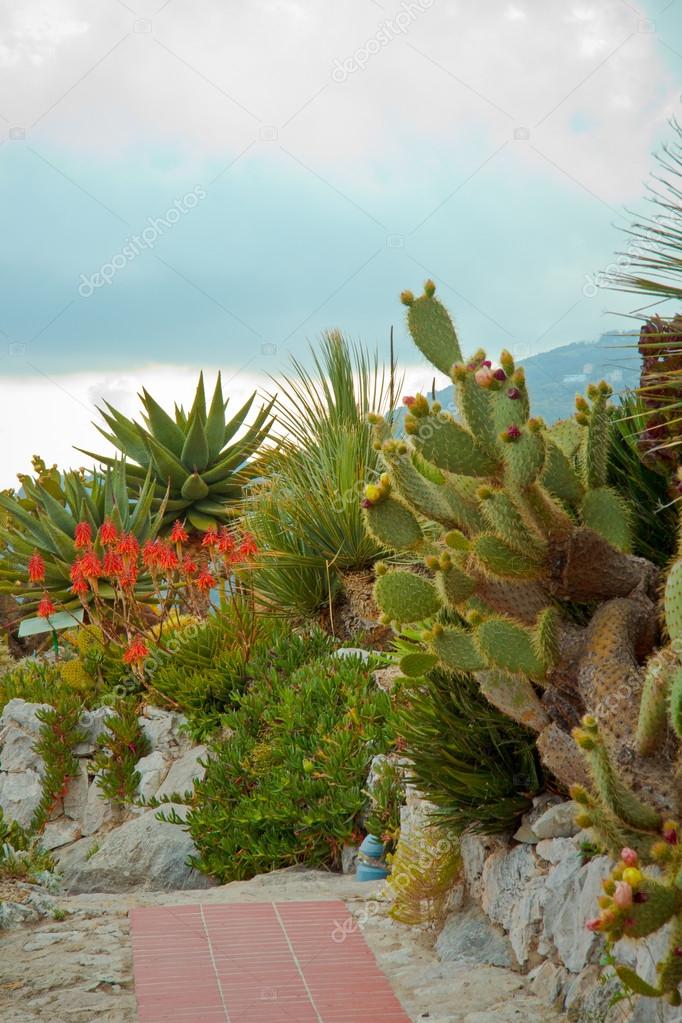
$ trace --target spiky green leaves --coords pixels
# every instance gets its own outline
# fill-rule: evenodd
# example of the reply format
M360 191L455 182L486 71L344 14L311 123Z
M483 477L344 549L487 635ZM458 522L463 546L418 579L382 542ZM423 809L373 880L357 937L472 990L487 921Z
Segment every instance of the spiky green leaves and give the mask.
M441 602L434 585L423 577L407 571L390 571L379 575L375 584L374 594L377 604L388 619L400 623L418 622L431 617L440 609Z
M208 410L201 373L190 413L176 406L174 419L144 390L141 395L144 425L128 419L107 404L107 412L100 410L110 432L100 430L107 439L137 465L127 464L126 475L131 493L140 477L151 471L155 485L155 498L158 504L169 490L164 526L169 525L176 517L186 517L194 528L202 530L212 528L231 517L231 506L241 495L241 485L254 473L249 463L269 432L271 404L261 409L250 426L238 441L232 439L243 427L255 397L251 396L228 423L225 417L226 404L219 374ZM110 465L113 461L105 456L93 455L101 464Z
M407 322L410 333L416 345L429 362L442 372L448 375L454 363L461 362L462 356L457 336L451 319L445 307L434 297L435 285L430 281L426 281L424 294L416 300L411 292L404 292L401 297L404 304L408 306Z

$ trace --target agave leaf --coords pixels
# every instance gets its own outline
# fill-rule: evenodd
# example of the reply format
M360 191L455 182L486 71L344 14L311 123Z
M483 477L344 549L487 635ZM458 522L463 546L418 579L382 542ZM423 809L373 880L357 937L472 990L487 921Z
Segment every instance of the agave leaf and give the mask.
M217 457L220 453L224 445L225 421L225 410L226 404L223 397L220 371L219 371L207 419L205 432L208 446L208 454L210 459Z
M73 539L65 533L42 514L40 516L42 524L48 536L51 538L56 554L68 561L73 557L74 549Z
M72 516L67 509L46 490L37 486L33 482L25 481L24 486L25 491L35 500L38 505L42 505L52 521L62 531L72 539L75 533L75 524Z
M185 440L185 433L144 388L141 398L146 410L151 433L158 442L172 452L176 457L180 458Z
M206 423L206 404L204 384L203 371L201 371L192 407L191 407L188 419L190 422L195 417L200 419L202 423Z
M24 509L17 500L12 498L0 492L0 507L4 508L10 515L15 520L20 523L29 534L35 539L39 546L45 546L52 550L51 542L49 542L44 530L38 520Z
M128 455L141 465L146 467L149 457L143 442L141 441L138 424L124 416L120 413L107 402L104 402L110 413L106 413L101 409L97 409L110 427L118 442L116 446L126 455Z
M256 397L256 392L253 392L244 404L225 426L221 447L223 449L242 426L251 408Z
M187 473L181 462L170 452L159 444L151 435L142 434L148 447L158 474L166 483L171 482L174 487L181 487L186 477Z
M109 468L113 468L120 463L120 459L109 456L105 456L83 449L77 447L74 449L86 455L101 464ZM144 480L147 470L141 466L126 462L126 474L140 480ZM108 435L98 427L96 427L102 435L110 439ZM148 466L150 460L147 452L145 458L145 464Z
M197 530L205 532L216 528L218 524L217 520L213 517L196 511L193 508L188 511L188 519L192 526Z
M190 427L184 442L181 457L182 463L189 472L201 472L206 468L209 458L209 449L205 425L199 414L195 413L190 417Z

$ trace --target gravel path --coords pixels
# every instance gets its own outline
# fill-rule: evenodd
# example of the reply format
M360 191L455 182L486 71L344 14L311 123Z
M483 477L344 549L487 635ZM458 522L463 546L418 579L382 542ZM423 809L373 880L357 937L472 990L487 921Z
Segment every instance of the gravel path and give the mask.
M388 919L374 885L358 883L354 878L314 871L287 870L203 891L162 893L136 892L129 895L82 895L55 899L61 917L0 932L0 1020L4 1023L135 1023L136 1015L132 979L132 964L127 913L135 905L276 901L292 899L343 899L357 918L368 943L412 1020L433 1023L558 1023L562 1018L529 993L523 976L497 967L440 963L432 950L432 936L414 928L404 927Z

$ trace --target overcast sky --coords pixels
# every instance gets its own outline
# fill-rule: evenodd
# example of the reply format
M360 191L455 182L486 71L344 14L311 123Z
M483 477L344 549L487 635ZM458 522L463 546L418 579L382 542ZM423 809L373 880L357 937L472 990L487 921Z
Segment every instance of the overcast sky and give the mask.
M65 466L79 461L69 444L92 444L93 405L103 394L132 413L141 382L163 400L188 400L198 368L223 368L237 396L284 367L290 352L300 356L324 327L337 326L385 351L392 323L409 381L430 377L405 336L398 292L431 276L454 314L466 349L509 347L521 356L629 324L615 312L629 310L633 300L594 290L593 280L622 244L623 207L639 206L653 151L669 134L666 121L682 110L682 0L631 3L626 0L485 0L199 0L99 0L3 0L0 4L0 485L26 469L33 450Z

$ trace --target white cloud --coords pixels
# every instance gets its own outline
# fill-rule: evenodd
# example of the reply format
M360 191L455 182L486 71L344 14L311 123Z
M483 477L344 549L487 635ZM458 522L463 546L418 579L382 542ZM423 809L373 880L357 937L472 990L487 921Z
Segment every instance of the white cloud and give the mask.
M38 453L47 463L66 468L89 464L88 458L73 449L77 447L103 454L111 453L109 446L93 425L93 420L101 422L96 408L105 399L125 414L139 418L140 405L137 395L143 385L163 407L172 410L174 401L189 407L193 398L198 372L187 367L150 365L132 373L87 373L57 376L48 379L42 376L0 377L0 407L4 408L0 431L0 488L16 485L16 473L31 472L31 456ZM230 395L230 408L237 409L253 390L267 386L265 377L243 373L231 379L229 371L223 371L225 393ZM207 394L215 384L215 371L209 369L205 374Z
M90 459L76 451L76 447L102 454L114 453L92 422L100 421L96 407L106 400L126 415L139 419L140 403L137 395L144 386L167 411L172 411L175 402L188 408L193 399L197 378L197 370L184 366L150 365L132 373L87 373L55 376L49 379L35 376L0 377L0 407L4 408L0 430L0 489L16 485L17 473L31 472L31 456L38 453L48 465L56 464L62 469L92 464ZM229 368L222 371L224 393L230 397L229 409L236 410L255 389L262 395L273 391L272 381L265 375L241 373L232 377ZM398 371L404 376L400 394L430 393L435 371L425 363L420 365L407 364ZM215 383L216 369L209 369L204 374L208 398ZM447 386L449 378L436 373L436 389Z
M228 160L255 142L262 155L280 144L334 180L359 175L382 185L409 172L416 184L429 176L434 152L443 165L473 144L489 152L512 139L515 125L529 126L532 143L562 169L553 171L530 147L515 149L521 164L531 161L546 174L565 173L612 200L638 193L653 142L662 135L664 120L677 103L679 88L666 72L655 33L646 30L645 14L619 0L567 9L564 0L546 0L529 8L499 0L478 4L448 3L443 0L392 0L382 8L369 3L354 10L353 18L336 0L251 0L249 4L211 0L199 5L171 3L155 14L132 15L123 4L93 5L85 0L25 0L20 9L0 7L0 90L15 106L2 112L16 124L33 125L31 139L120 151L130 145L180 145L190 159L209 154ZM380 28L409 9L414 11L405 29L376 51ZM357 60L359 54L365 67L339 82L331 78L336 61ZM571 121L578 116L591 122L578 147ZM262 126L279 128L276 142L259 141Z

